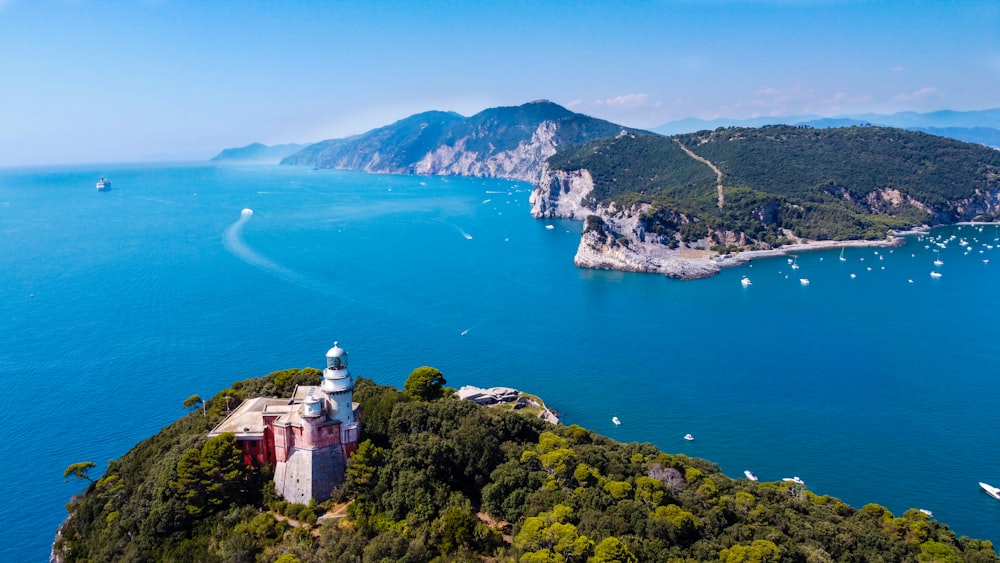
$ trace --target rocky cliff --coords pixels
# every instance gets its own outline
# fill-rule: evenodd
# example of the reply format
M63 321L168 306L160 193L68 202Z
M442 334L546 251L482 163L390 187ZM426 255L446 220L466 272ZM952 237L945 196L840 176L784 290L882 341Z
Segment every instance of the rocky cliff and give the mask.
M392 124L354 137L324 141L310 146L284 159L281 163L356 170L376 173L439 175L453 175L506 178L537 183L542 179L545 161L559 150L599 138L614 135L628 129L606 121L575 113L549 101L541 100L519 106L492 108L467 118L452 112L428 112L412 116Z

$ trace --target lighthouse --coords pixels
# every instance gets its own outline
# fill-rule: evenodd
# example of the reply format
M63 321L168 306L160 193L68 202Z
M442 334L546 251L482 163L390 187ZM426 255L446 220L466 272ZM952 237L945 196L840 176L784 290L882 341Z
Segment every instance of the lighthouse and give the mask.
M288 501L305 504L314 499L321 502L329 498L335 488L343 483L346 472L346 460L356 451L360 432L359 405L353 402L354 383L348 365L348 353L335 341L325 356L325 367L319 385L298 385L290 398L260 397L246 400L208 435L213 436L228 432L234 434L248 464L255 465L274 463L275 490Z

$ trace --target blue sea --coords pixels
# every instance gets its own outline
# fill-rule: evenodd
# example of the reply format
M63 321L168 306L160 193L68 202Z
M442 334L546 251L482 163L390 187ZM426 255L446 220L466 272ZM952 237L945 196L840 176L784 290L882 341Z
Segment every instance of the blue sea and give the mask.
M63 482L62 471L73 462L94 461L98 470L184 413L182 402L192 394L210 396L235 381L290 367L319 366L335 340L350 352L353 374L400 387L412 369L427 364L441 369L449 385L509 386L540 394L567 424L579 424L623 441L651 442L664 450L710 459L736 479L748 468L767 481L799 475L811 490L854 504L880 503L899 515L908 508L926 508L957 533L1000 542L1000 503L981 492L978 481L1000 485L1000 429L996 413L1000 354L1000 232L995 226L941 228L894 249L850 248L799 254L794 271L784 257L755 261L706 280L684 282L651 275L577 269L572 262L582 225L573 221L531 219L528 184L489 179L383 176L308 168L196 164L87 166L0 170L0 380L6 393L0 430L7 452L0 471L4 502L0 507L0 561L44 561L69 497L85 488L81 481ZM111 177L113 190L98 193L93 185L100 175ZM948 241L943 250L928 239Z

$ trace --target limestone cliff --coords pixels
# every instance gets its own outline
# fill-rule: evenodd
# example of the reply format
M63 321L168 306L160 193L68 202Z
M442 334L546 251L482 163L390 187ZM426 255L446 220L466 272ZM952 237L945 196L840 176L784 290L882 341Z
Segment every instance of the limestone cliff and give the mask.
M594 183L590 172L585 169L574 171L551 170L546 164L541 172L540 178L530 197L531 213L534 218L563 218L583 220L595 211L586 207L583 200L593 191Z
M491 108L467 118L452 112L433 111L414 115L387 126L353 137L329 140L314 144L282 160L282 164L291 164L397 174L452 175L505 178L537 183L542 179L545 160L561 149L579 145L590 140L614 135L628 129L606 121L575 113L549 101L540 100L519 106Z

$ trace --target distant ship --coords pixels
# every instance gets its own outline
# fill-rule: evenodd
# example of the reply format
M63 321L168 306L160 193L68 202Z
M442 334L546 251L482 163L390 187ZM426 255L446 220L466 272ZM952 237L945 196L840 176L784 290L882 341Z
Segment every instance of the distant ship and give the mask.
M111 181L104 177L100 177L96 184L96 189L99 191L106 191L111 189Z

